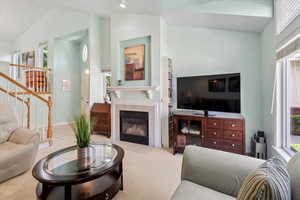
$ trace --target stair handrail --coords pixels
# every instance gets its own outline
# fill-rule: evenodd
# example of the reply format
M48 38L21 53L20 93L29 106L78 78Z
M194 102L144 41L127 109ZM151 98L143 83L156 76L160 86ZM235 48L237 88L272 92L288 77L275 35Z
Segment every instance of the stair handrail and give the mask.
M31 104L30 106L31 101L29 97L28 96L27 100L25 100L17 96L17 95L10 92L1 87L0 86L0 91L9 95L14 98L23 103L25 103L25 104L27 108L27 128L30 129L30 122L31 110L30 108Z
M48 138L50 143L52 143L53 132L52 125L52 109L53 105L52 98L53 97L49 96L48 99L44 99L46 98L40 96L33 91L29 89L25 86L16 81L8 76L2 72L0 72L0 77L2 77L10 82L14 84L20 88L24 90L31 95L42 101L47 104L48 108L48 121L47 138ZM15 94L8 93L8 94L13 95ZM30 100L29 101L30 103Z
M47 71L52 71L52 68L46 67L48 68L38 67L25 65L15 64L9 64L10 67L16 67L28 69L35 69Z

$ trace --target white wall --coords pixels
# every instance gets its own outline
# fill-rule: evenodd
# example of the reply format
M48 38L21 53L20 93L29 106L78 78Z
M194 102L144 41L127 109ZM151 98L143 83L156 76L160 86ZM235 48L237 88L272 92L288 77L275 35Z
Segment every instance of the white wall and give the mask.
M100 23L100 30L101 48L101 68L104 70L110 70L111 68L111 26L110 18L102 18Z
M54 66L59 66L55 70L54 82L53 91L54 102L53 119L53 123L56 124L65 123L73 121L75 116L78 116L81 112L81 106L80 102L81 92L81 66L80 57L81 53L80 48L80 43L63 40L55 40L54 61ZM67 80L70 81L71 86L69 91L63 91L63 80Z
M103 103L104 101L104 83L102 74L101 69L102 62L101 61L102 42L101 39L101 18L95 15L91 15L90 17L89 24L89 51L90 57L89 55L90 71L90 107L95 103Z
M120 42L123 41L142 37L151 35L151 84L154 86L160 86L160 67L161 57L160 48L161 44L160 31L160 17L158 16L134 15L116 14L111 16L111 59L112 73L113 85L116 86L117 82L120 78ZM155 133L161 133L161 117L159 112L160 108L160 92L158 91L153 93L153 99L148 99L143 92L127 92L121 94L121 99L113 98L112 100L113 104L123 104L146 105L153 105L157 106L158 114L156 120ZM156 137L156 144L161 144L161 138ZM115 127L114 119L112 122L112 127ZM112 112L116 111L113 105ZM114 129L111 131L115 131Z
M12 47L13 43L10 41L1 41L0 39L0 61L9 62L11 62L11 57Z
M274 114L271 114L271 108L273 95L274 79L276 63L275 59L276 57L276 51L275 53L276 48L275 25L275 20L273 19L267 26L261 35L262 60L261 76L262 86L262 99L263 107L262 112L263 128L265 132L267 137L268 149L268 155L269 157L273 155L272 145L274 145L275 135L275 118Z
M53 42L54 38L66 35L86 29L88 29L89 21L89 15L80 12L64 9L54 9L46 14L34 24L25 32L20 36L16 40L14 44L14 49L22 51L29 51L37 48L39 43L44 41Z
M262 128L261 103L261 95L260 74L261 58L260 35L255 33L238 32L214 29L200 28L195 28L184 26L169 26L167 32L168 53L171 58L173 58L175 76L191 76L230 73L241 73L241 93L242 97L241 104L241 111L246 120L246 141L247 151L250 151L250 138L257 130Z

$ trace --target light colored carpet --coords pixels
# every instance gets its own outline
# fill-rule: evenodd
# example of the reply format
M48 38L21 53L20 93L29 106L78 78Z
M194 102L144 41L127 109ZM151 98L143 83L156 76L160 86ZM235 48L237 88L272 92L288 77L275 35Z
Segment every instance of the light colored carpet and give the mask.
M121 191L116 195L115 200L168 200L180 182L180 176L182 157L181 155L174 155L163 149L150 147L148 146L124 142L117 142L125 151L124 164L124 191ZM31 174L31 169L29 171L4 183L0 184L0 200L31 200L35 199L35 188L37 183ZM51 147L45 147L41 148L38 154L37 161L43 157L50 153L68 146L74 145L75 141L71 127L66 126L55 127L54 132L55 136L54 143ZM105 137L93 135L92 140L94 141L104 142L111 141Z

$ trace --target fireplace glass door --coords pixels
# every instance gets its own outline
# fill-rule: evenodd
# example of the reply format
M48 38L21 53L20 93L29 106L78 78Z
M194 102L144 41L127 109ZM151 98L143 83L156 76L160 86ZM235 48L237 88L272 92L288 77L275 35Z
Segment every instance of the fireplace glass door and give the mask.
M148 112L130 111L120 111L120 138L122 141L126 141L140 144L149 145L149 137Z

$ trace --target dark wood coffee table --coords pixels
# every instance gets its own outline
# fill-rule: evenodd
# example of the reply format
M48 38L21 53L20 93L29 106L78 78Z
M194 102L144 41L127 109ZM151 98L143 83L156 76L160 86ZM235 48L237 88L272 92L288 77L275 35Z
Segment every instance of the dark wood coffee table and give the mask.
M44 200L78 200L87 199L91 200L95 199L100 200L110 200L116 195L119 190L123 190L123 171L122 162L124 155L124 150L119 146L112 144L95 143L91 145L94 150L93 156L94 160L89 169L81 170L78 167L77 152L77 147L75 146L69 147L56 152L52 153L38 162L33 169L32 174L39 182L36 189L36 194L39 199Z

